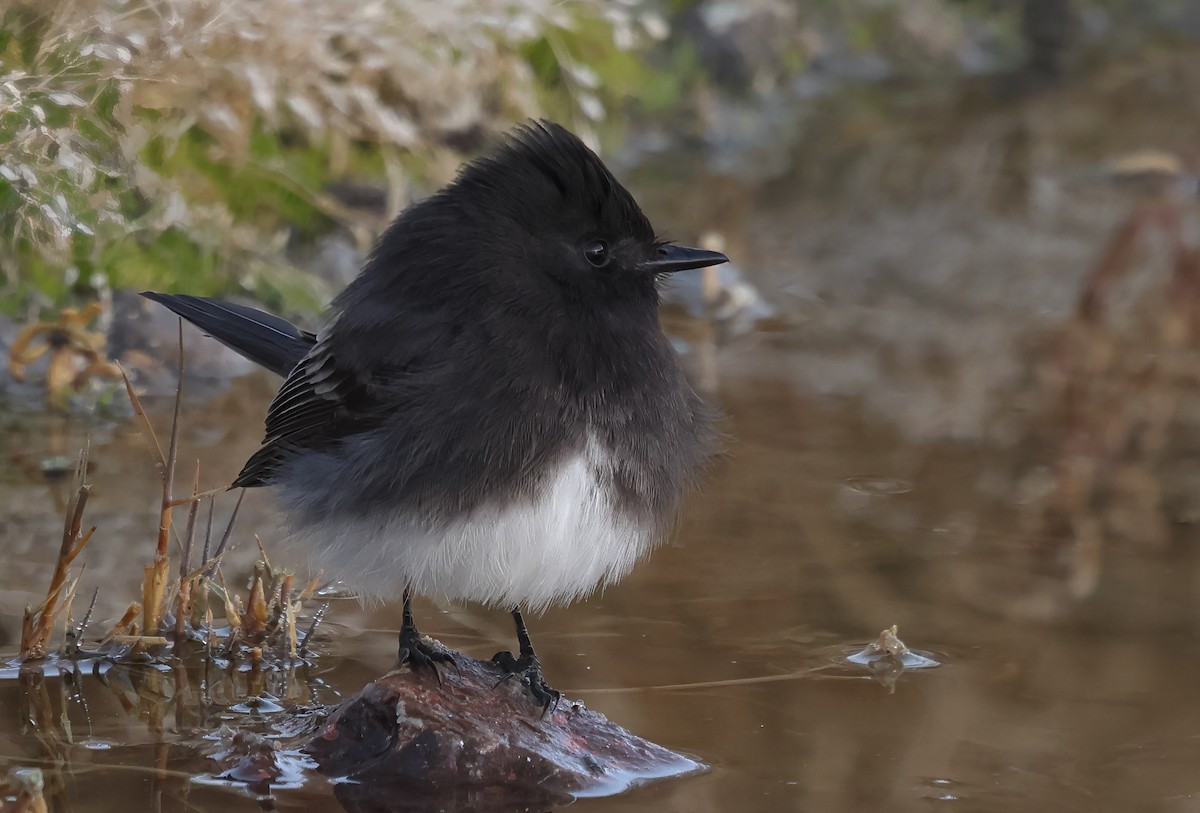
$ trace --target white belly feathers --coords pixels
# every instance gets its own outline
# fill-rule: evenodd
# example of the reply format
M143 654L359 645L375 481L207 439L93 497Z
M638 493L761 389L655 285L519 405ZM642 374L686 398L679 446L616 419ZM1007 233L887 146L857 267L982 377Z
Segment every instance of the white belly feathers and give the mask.
M294 531L289 541L298 545L315 568L324 569L326 578L340 579L367 598L389 599L399 597L407 583L416 594L533 610L581 598L599 586L621 579L654 544L656 533L616 509L603 487L601 473L612 467L611 455L593 438L582 453L567 460L534 497L502 506L488 504L432 530L400 515L372 520L339 518Z

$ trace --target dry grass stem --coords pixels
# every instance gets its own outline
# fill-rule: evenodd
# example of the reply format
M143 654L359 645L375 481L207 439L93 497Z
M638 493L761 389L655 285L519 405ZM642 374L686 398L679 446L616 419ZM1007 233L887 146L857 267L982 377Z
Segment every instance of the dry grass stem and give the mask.
M68 586L71 565L93 537L96 527L90 527L85 533L82 529L84 512L90 493L90 486L84 480L87 464L86 450L80 453L77 472L77 488L66 513L63 534L59 552L45 599L36 607L27 608L23 619L20 657L21 661L36 660L45 657L58 618L67 606L73 593L74 585Z
M83 636L96 604L95 594L81 624L75 629L70 611L80 583L71 573L71 567L95 532L95 526L84 530L84 516L90 490L83 477L87 461L86 451L80 456L78 489L64 511L63 539L46 597L39 606L29 608L22 621L21 656L25 661L45 657L60 618L64 628L62 655L69 658L92 657L118 662L148 657L159 662L170 654L186 658L188 642L199 642L204 653L218 654L232 661L250 658L268 666L295 658L300 648L297 630L299 611L319 586L319 576L300 590L294 576L273 567L260 538L255 537L259 558L244 599L228 589L221 567L245 493L241 490L216 549L212 553L214 506L210 501L200 561L193 563L201 501L217 491L201 492L199 462L195 467L188 499L173 498L174 471L179 449L182 382L176 386L173 420L167 451L163 455L153 426L127 379L127 393L144 434L159 454L162 487L158 528L153 561L143 569L142 602L132 602L110 631L93 647L83 648ZM178 537L179 562L172 562L172 508L188 505L185 531ZM212 604L223 604L229 632L214 630ZM182 334L180 330L180 383L183 372ZM173 642L169 652L161 648Z
M142 605L136 601L130 603L125 612L117 622L109 633L100 640L100 647L104 645L126 635L132 631L137 632L137 618L142 614Z
M239 495L224 532L216 550L212 558L214 562L219 562L226 550L245 494L244 488L239 491ZM208 567L204 575L211 576L213 571L213 567Z
M192 492L192 500L189 509L184 538L184 542L179 571L181 579L186 579L191 563L191 556L199 507L199 502L197 498L199 491L200 467L199 461L197 461L194 474Z
M256 568L245 612L243 616L242 631L250 640L265 631L268 619L267 605L264 593L264 586L260 568Z
M227 490L229 490L225 487L218 487L210 490L194 493L186 497L173 499L170 507L175 508L187 505L198 503L215 496Z
M132 384L124 370L122 368L122 375L127 395L139 425L140 430L153 446L156 464L162 469L166 469L166 459L152 424Z
M200 502L193 500L189 509L180 563L178 588L176 594L175 623L174 637L176 650L179 651L187 637L187 626L189 622L193 605L193 590L195 583L189 576L192 548L194 543L195 529ZM200 464L197 460L193 481L192 492L193 498L199 493Z
M239 629L242 625L242 614L237 605L238 603L237 597L231 595L226 587L223 574L219 568L216 571L220 588L219 594L223 601L225 608L225 617L230 626L234 630Z
M261 560L268 578L273 578L273 570L260 537L256 533L255 538L255 542L260 554Z
M169 560L169 546L173 499L174 473L177 457L184 368L183 334L182 319L178 323L178 339L179 359L173 417L166 459L162 472L162 499L157 544L153 563L144 569L143 596L143 630L157 630L165 609L165 591L168 580Z

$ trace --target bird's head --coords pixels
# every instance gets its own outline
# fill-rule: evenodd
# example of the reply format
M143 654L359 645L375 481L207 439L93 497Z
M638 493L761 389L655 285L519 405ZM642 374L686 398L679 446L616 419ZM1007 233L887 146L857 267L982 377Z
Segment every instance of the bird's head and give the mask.
M659 240L634 198L580 139L560 125L544 121L518 127L496 151L465 166L454 182L401 217L393 230L404 243L421 242L420 253L437 253L448 274L478 283L483 275L513 290L528 289L557 292L569 298L587 301L653 298L656 280L663 274L727 262L726 256L716 252L683 247ZM388 251L386 235L380 249ZM453 258L456 269L446 266Z

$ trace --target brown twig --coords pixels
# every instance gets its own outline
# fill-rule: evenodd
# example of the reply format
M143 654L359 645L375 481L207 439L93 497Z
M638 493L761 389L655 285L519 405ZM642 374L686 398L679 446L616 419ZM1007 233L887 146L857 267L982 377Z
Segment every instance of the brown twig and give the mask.
M279 606L281 610L282 633L280 637L279 654L281 658L295 657L297 653L296 610L292 597L294 580L293 574L288 574L283 579L279 594Z
M56 622L67 602L63 601L64 595L70 596L73 591L68 585L70 566L88 543L97 529L93 526L83 533L82 528L84 511L90 494L90 485L84 482L87 466L87 451L80 452L77 479L77 490L65 515L63 535L55 567L45 599L36 607L27 608L23 619L20 659L24 661L45 658Z
M180 566L178 589L176 595L175 642L177 655L186 637L186 626L191 615L194 581L189 575L191 556L199 507L199 500L193 500L189 509ZM198 460L194 475L192 493L194 498L199 490L200 465Z
M127 609L108 634L103 637L98 645L102 646L119 638L124 637L133 630L137 629L137 618L142 612L142 605L136 601L130 603Z
M240 490L238 498L227 524L226 528L215 552L212 559L219 562L225 551L232 534L233 529L245 494L245 488ZM205 575L211 577L214 568L210 567L206 569Z
M189 496L172 500L171 507L173 508L200 502L228 490L226 487L219 487L202 492L197 492Z
M156 458L156 464L163 470L166 466L166 459L152 424L126 373L122 370L122 377L125 385L127 396L138 420L142 432L153 446Z
M162 618L166 586L169 569L169 546L173 500L174 471L177 459L180 416L183 386L184 361L182 321L180 318L178 330L179 360L173 417L167 453L162 472L162 496L157 544L153 563L144 569L143 596L143 630L148 633L158 629Z
M242 618L243 631L248 639L252 640L264 630L268 621L267 603L263 581L263 571L261 563L255 569L251 589Z

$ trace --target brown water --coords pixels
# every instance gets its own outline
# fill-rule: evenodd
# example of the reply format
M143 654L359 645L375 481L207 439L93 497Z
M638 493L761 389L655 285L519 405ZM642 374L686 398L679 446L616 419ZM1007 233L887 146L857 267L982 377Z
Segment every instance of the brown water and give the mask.
M1178 97L1180 78L1160 64L1120 83L1098 81L1060 113L1064 97L1000 103L982 114L939 99L925 113L920 173L905 173L912 200L820 201L828 190L802 168L747 198L736 180L676 218L699 229L730 207L741 207L731 239L781 315L772 326L712 344L704 327L686 323L691 370L727 414L728 447L667 547L606 594L530 622L550 682L644 737L700 757L711 771L577 806L593 811L710 810L1197 810L1200 806L1200 705L1196 701L1200 588L1200 436L1195 420L1197 355L1179 324L1180 295L1167 295L1171 258L1154 235L1114 297L1108 328L1069 327L1068 314L1111 228L1143 204L1124 196L1059 182L1102 149L1076 147L1078 133L1108 125L1119 94L1151 103ZM271 794L215 779L221 721L273 734L305 731L312 715L242 707L247 694L271 695L283 706L336 702L391 666L400 611L336 603L313 665L290 674L218 676L202 692L197 676L148 669L69 681L55 676L0 683L0 759L44 768L54 810L337 810L333 788L295 757ZM12 651L21 607L40 598L61 528L58 487L41 483L38 461L72 453L90 432L95 486L89 520L100 526L83 583L104 585L98 615L114 617L132 595L153 542L158 480L134 426L120 421L100 426L25 417L8 421L0 496L4 633ZM187 400L181 472L201 458L206 486L226 482L256 445L272 381L251 377L211 399ZM479 658L512 644L507 614L421 602L416 610L422 630ZM942 665L878 676L846 659L893 623L906 643ZM1153 128L1140 118L1112 137L1115 146L1178 146L1194 135L1195 110L1174 110ZM1029 138L1020 203L991 194L1014 179L987 145L1023 129ZM255 531L269 547L275 527L268 493L250 494L239 522L243 566ZM993 175L982 190L953 184L971 151L992 156ZM870 155L820 132L859 182ZM870 142L907 156L906 117ZM169 403L150 406L164 427ZM935 189L911 180L941 174Z

